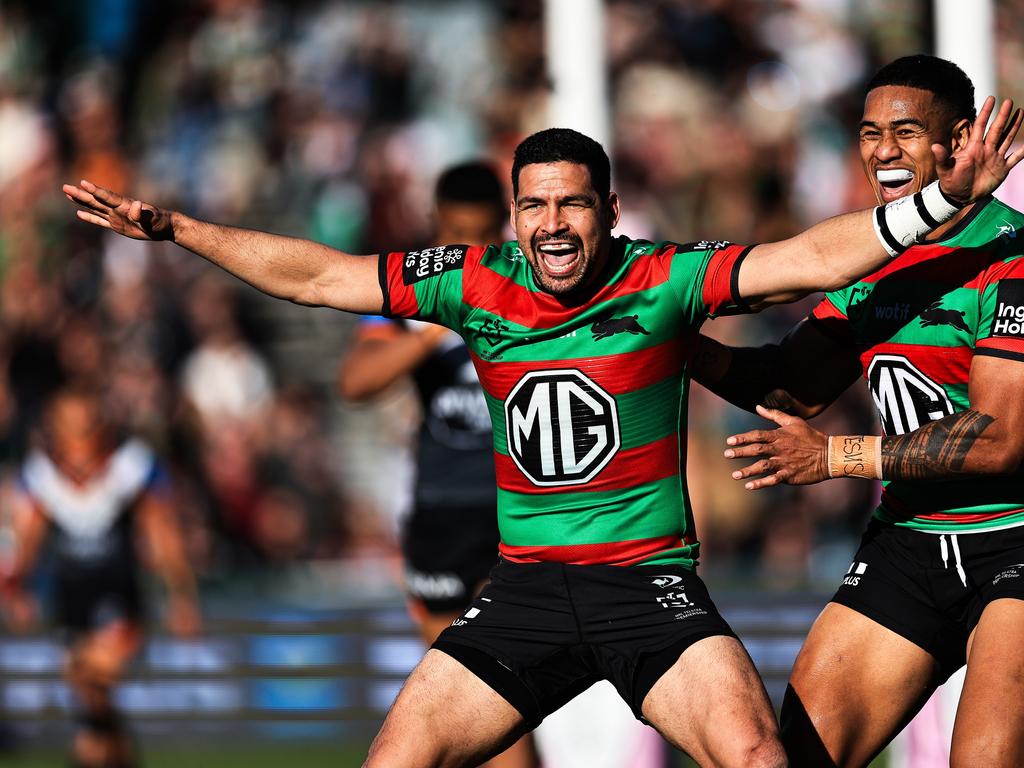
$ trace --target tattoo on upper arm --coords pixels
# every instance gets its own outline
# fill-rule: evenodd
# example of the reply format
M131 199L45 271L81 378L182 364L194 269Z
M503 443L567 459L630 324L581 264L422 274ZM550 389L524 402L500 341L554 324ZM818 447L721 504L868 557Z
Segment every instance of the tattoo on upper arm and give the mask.
M907 434L882 438L882 476L887 479L925 480L942 478L961 472L968 454L981 434L995 419L991 416L972 409L937 420Z

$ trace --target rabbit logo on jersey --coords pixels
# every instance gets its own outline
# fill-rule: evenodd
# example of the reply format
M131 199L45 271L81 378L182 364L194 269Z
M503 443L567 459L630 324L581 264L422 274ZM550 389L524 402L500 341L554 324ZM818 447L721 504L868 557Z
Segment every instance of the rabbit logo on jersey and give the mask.
M1024 338L1024 279L1005 279L998 283L996 306L991 327L991 337L1015 337Z
M618 416L614 398L581 372L573 369L530 372L523 376L505 400L505 421L507 448L515 463L532 484L539 486L577 485L587 482L599 473L619 450L620 442Z

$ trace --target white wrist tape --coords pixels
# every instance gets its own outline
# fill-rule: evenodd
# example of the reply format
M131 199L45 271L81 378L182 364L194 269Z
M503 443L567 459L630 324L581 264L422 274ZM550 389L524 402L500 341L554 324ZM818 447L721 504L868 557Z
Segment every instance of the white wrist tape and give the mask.
M936 180L916 194L893 201L885 205L875 208L873 222L877 237L891 257L895 257L914 244L924 235L947 221L960 211L962 206L949 198L943 192Z

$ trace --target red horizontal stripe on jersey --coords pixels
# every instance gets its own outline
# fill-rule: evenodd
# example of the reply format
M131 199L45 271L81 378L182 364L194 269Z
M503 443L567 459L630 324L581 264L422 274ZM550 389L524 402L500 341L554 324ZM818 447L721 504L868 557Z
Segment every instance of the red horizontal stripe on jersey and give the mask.
M616 490L656 481L679 474L681 463L678 434L673 435L629 450L621 451L612 458L608 465L587 483L578 485L536 486L525 476L509 455L494 453L498 487L506 491L534 495L557 494L568 492L592 492Z
M683 546L683 542L678 536L669 535L655 538L596 544L557 546L516 546L508 545L503 542L499 544L499 553L508 560L521 563L536 562L557 562L569 564L592 565L613 565L628 566L650 558L661 552Z
M640 256L622 280L603 287L588 301L580 305L567 306L554 296L542 291L533 291L513 280L483 266L473 271L471 278L464 283L464 301L468 304L522 326L537 329L551 328L565 322L567 318L616 296L628 295L654 287L668 281L668 276L657 260L649 256Z
M931 282L976 288L976 281L990 264L992 251L988 244L977 248L954 247L936 244L914 246L875 272L859 281L865 283L874 283L890 275L898 274L898 279L919 282ZM956 250L956 257L947 259L940 258Z
M947 523L952 522L966 524L976 524L988 522L1019 514L1024 508L1019 508L1010 510L993 513L964 513L964 514L940 512L928 514L914 514L914 519L925 521ZM882 502L894 509L905 510L912 515L912 512L901 502L892 498L889 494L883 493Z
M1012 352L1020 354L1024 354L1024 339L1009 337L989 337L978 341L976 346L979 348L995 349Z
M472 358L483 388L493 397L504 400L515 385L529 372L542 370L579 369L609 394L616 395L638 390L679 373L693 347L688 343L692 338L692 333L645 349L613 355L546 361L512 362L486 361L473 354Z
M965 346L957 347L948 347L891 343L878 344L860 355L865 377L873 356L878 355L899 355L905 357L924 374L937 384L966 384L974 352L971 348Z
M811 314L816 318L821 320L834 319L847 320L846 316L835 307L830 300L826 297L814 308Z

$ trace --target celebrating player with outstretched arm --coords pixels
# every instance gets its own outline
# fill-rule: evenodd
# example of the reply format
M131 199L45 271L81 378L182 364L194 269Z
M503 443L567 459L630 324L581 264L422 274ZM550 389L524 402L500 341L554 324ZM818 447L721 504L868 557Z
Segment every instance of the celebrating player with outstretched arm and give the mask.
M88 185L64 187L86 221L135 237L172 239L273 295L355 311L423 319L451 327L466 340L487 398L494 429L501 559L470 609L445 630L406 683L371 748L367 766L450 766L475 764L496 753L598 679L609 679L636 714L703 765L781 766L786 763L767 696L747 653L716 609L695 569L699 550L685 488L684 435L687 364L697 329L707 317L795 299L814 290L840 288L888 262L890 256L880 237L906 243L992 191L1021 156L1006 153L1021 118L1006 101L986 134L984 127L995 103L988 100L971 140L953 152L936 147L939 182L928 190L917 216L892 206L836 217L784 242L747 247L712 241L683 245L611 237L620 213L607 156L596 142L574 131L550 128L521 142L513 161L511 220L518 239L500 246L451 245L415 252L357 258L308 242L204 223Z
M833 292L777 346L734 351L702 338L693 377L739 405L754 408L781 427L730 437L726 457L757 459L733 474L753 490L781 483L804 484L841 476L883 479L885 490L846 579L816 622L798 658L783 707L783 738L794 765L865 766L922 706L931 691L966 663L967 674L954 729L951 765L1018 766L1024 764L1024 711L1003 703L1021 698L1024 651L1005 640L1024 631L1024 389L1024 280L1024 215L987 196L968 206L890 264L841 291ZM881 203L915 205L921 189L938 176L929 146L939 142L953 150L975 140L984 123L974 120L973 85L954 64L929 56L913 56L886 65L870 82L859 132L863 166ZM830 403L860 375L866 377L885 435L826 436L803 422Z

